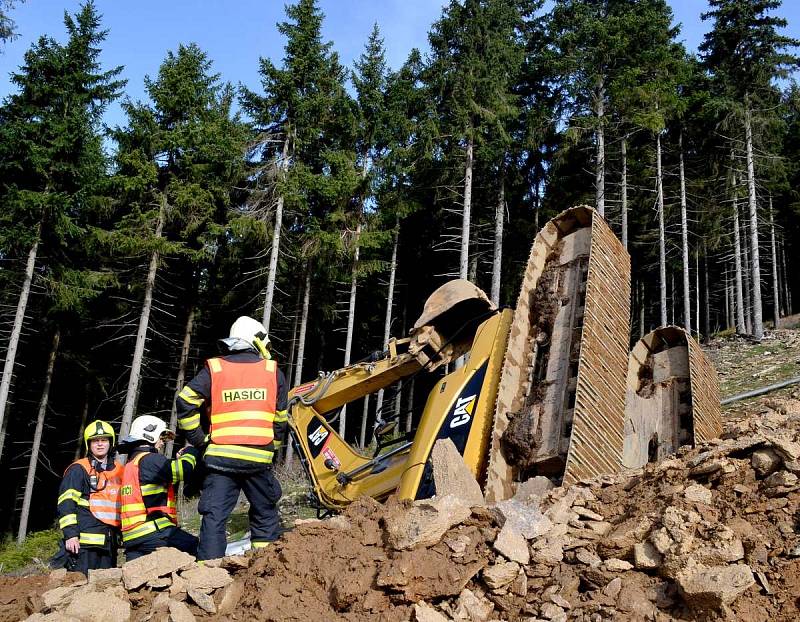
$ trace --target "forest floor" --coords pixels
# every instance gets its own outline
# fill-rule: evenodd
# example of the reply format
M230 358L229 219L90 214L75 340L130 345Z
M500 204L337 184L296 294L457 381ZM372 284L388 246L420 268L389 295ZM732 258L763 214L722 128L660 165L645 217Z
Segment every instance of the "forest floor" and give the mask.
M366 500L353 505L341 518L322 522L299 521L315 514L307 503L308 484L297 470L279 472L286 497L280 508L287 532L269 555L248 555L242 566L227 566L235 583L211 593L215 602L202 610L203 594L189 592L190 611L198 618L210 616L210 607L217 610L216 619L299 620L314 617L332 620L559 620L679 620L702 619L791 620L800 619L800 541L795 530L800 506L800 389L796 386L724 407L724 440L681 452L677 458L634 472L548 493L540 503L550 532L530 539L528 561L510 561L498 554L500 530L506 520L493 509L481 510L451 527L439 542L402 551L391 545L390 525L404 520L409 508L392 503L382 506ZM723 398L800 374L800 330L771 331L760 345L738 337L715 340L707 349L718 368ZM30 577L0 577L0 622L20 619L35 611L47 611L40 596L57 584L33 566ZM164 588L156 583L119 597L129 604L132 620L166 620ZM233 540L246 530L246 505L231 518L230 536ZM705 588L703 582L729 585L729 589ZM57 585L68 586L75 579L60 577ZM658 560L659 567L648 566L651 557ZM173 588L181 578L172 573ZM187 504L185 515L197 511Z

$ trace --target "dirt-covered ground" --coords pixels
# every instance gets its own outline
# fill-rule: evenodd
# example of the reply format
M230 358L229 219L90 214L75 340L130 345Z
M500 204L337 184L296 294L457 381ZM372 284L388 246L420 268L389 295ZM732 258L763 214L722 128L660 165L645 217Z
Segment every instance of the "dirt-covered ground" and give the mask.
M700 448L684 448L676 457L644 469L586 482L565 490L533 482L527 493L497 507L467 507L450 497L413 505L359 500L342 515L326 521L301 521L273 546L258 554L222 561L219 568L199 567L189 559L165 559L149 568L130 567L80 586L72 576L0 578L0 622L33 616L31 620L104 620L128 615L130 620L322 620L517 621L708 620L786 621L800 619L800 479L800 391L797 387L727 407L724 436ZM779 331L780 337L756 346L739 339L711 345L728 394L776 381L759 370L776 365L800 373L800 341L797 331ZM76 603L103 602L108 605L95 614L79 607Z

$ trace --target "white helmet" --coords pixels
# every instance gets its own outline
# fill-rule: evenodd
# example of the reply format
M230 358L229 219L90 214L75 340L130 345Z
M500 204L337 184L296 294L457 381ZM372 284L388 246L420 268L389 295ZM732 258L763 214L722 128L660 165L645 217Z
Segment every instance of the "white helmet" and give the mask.
M220 340L223 345L230 351L254 349L265 358L271 358L267 350L271 344L270 340L267 335L267 332L262 323L248 316L241 316L232 324L228 338Z
M168 430L165 422L159 418L151 415L142 415L133 420L128 436L124 439L123 443L130 443L138 441L144 441L151 444L155 444L162 436L170 437L174 438L174 432Z

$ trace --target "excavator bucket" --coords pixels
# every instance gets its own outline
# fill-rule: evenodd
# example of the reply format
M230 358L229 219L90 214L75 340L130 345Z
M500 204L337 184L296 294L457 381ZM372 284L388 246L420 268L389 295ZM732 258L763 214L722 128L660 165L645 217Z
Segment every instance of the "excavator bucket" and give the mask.
M628 359L630 296L630 257L605 221L587 205L570 208L548 222L536 237L524 275L500 378L485 494L488 501L498 501L513 496L516 482L541 474L563 484L618 471L622 465L626 375Z
M691 445L717 437L721 432L721 413L717 375L712 364L699 345L684 329L675 326L657 328L637 342L630 354L628 366L623 463L626 468L637 468L649 462L657 462L675 453L681 445Z

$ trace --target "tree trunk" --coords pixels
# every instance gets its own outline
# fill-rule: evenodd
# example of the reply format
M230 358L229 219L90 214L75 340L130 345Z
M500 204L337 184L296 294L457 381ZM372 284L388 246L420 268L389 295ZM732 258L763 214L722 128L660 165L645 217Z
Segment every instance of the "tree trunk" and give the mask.
M725 307L726 321L727 323L726 328L729 328L734 325L734 323L731 311L732 292L731 292L729 272L728 266L726 264L725 279Z
M283 193L280 193L277 200L275 214L275 221L273 230L272 245L268 269L267 286L263 311L262 322L268 335L269 333L271 315L279 255L284 201ZM289 131L287 130L283 145L281 160L279 167L281 180L284 178L288 165L289 135Z
M683 320L684 328L691 334L692 329L691 316L691 300L690 281L689 258L688 233L687 204L686 193L684 164L682 142L682 130L679 134L679 166L680 188L681 222L682 244L682 260L683 268L682 272L683 280Z
M298 286L294 307L293 318L292 335L290 343L290 348L289 357L285 371L286 378L290 387L294 375L293 372L296 360L296 350L300 315L303 289Z
M496 206L495 223L495 233L491 291L490 299L499 306L501 278L503 235L505 208L505 183L503 170L501 168L498 201Z
M676 291L675 276L673 272L670 272L670 325L676 325L675 314L675 309Z
M74 460L78 460L80 458L84 448L84 444L83 435L88 418L90 395L88 378L85 386L83 406L81 410L81 421L77 438L77 443Z
M742 224L742 231L741 240L743 247L742 255L743 267L744 310L745 314L745 325L747 334L752 335L753 331L752 302L752 292L750 278L750 256L747 238L748 235L746 218Z
M356 228L354 257L351 276L351 284L348 311L347 329L344 359L344 368L350 364L352 347L357 290L357 272L359 257L359 239L361 232L361 223L359 222ZM339 434L344 439L346 424L347 403L341 407L339 422Z
M752 292L753 335L756 340L760 340L764 337L762 299L760 275L760 265L757 204L753 156L751 110L750 111L749 97L745 95L745 119L747 162L748 190L750 225L750 244L751 248Z
M695 316L694 314L695 322L695 328L698 338L698 342L700 339L700 281L699 258L699 252L696 252L695 257Z
M189 309L186 322L178 372L176 380L176 394L182 390L185 381L186 373L196 311L196 307L193 303ZM172 402L169 429L173 431L177 429L177 412L175 400L173 398ZM165 456L172 457L173 441L171 440L166 443Z
M742 283L742 263L740 233L736 184L736 178L734 173L733 180L733 214L734 236L734 252L735 278L734 282L735 294L736 332L740 334L747 334L744 310L743 281Z
M639 310L639 320L640 332L639 339L643 338L645 334L645 314L646 306L645 293L645 289L644 282L640 281L639 286L640 307Z
M302 312L300 324L300 332L298 342L297 359L295 373L295 386L301 384L302 378L304 359L304 353L308 320L310 298L311 280L311 264L309 260L306 267L306 271Z
M660 296L660 312L661 326L667 325L667 290L666 267L665 232L664 198L663 187L661 141L661 134L658 132L656 143L656 183L659 226L659 254Z
M408 411L406 417L405 430L408 434L412 429L413 423L414 401L415 382L415 378L412 378L410 382L408 400L408 406L407 404Z
M604 113L605 95L604 80L602 76L598 80L595 106L597 126L596 133L596 167L595 176L596 198L596 208L599 215L604 217L605 211L604 201L605 197L605 165L604 122Z
M143 360L156 275L159 259L159 254L157 250L152 253L147 276L143 305L140 317L131 369L120 429L120 438L127 436L136 408ZM162 195L160 199L160 209L154 238L161 238L166 210L166 196Z
M621 189L621 235L623 247L627 250L628 246L628 204L627 189L627 137L623 136L621 143L621 164L622 168Z
M785 242L785 238L782 237L781 244L781 260L784 278L783 282L785 294L785 307L786 315L792 315L793 309L791 294L791 291L789 287L789 279L787 271L786 263Z
M0 381L0 459L4 448L7 425L5 417L13 374L16 354L24 321L34 271L41 231L41 225L38 225L36 232L35 240L28 253L23 284L18 301L16 312L8 347L6 351L2 377Z
M39 405L37 420L28 468L17 540L20 545L26 537L38 459L45 417L47 412L49 393L60 340L60 330L57 328L54 334L42 393Z
M460 255L459 270L459 277L462 279L468 279L471 212L472 184L473 168L473 140L471 136L467 141L465 168L465 181L462 220L462 229Z
M771 194L769 195L769 220L770 232L771 252L772 274L772 280L773 300L774 306L773 311L774 327L777 328L779 320L781 316L780 309L780 288L778 276L777 250L776 243Z
M399 217L396 222L394 239L390 269L387 297L387 305L385 317L383 339L382 345L386 350L391 334L391 328L393 303L397 263L397 255L399 239ZM377 395L376 410L376 418L383 419L382 409L384 397L384 389L380 389Z
M710 326L710 291L709 282L708 259L708 253L706 244L704 242L704 290L705 294L704 301L704 342L709 343L711 335Z

